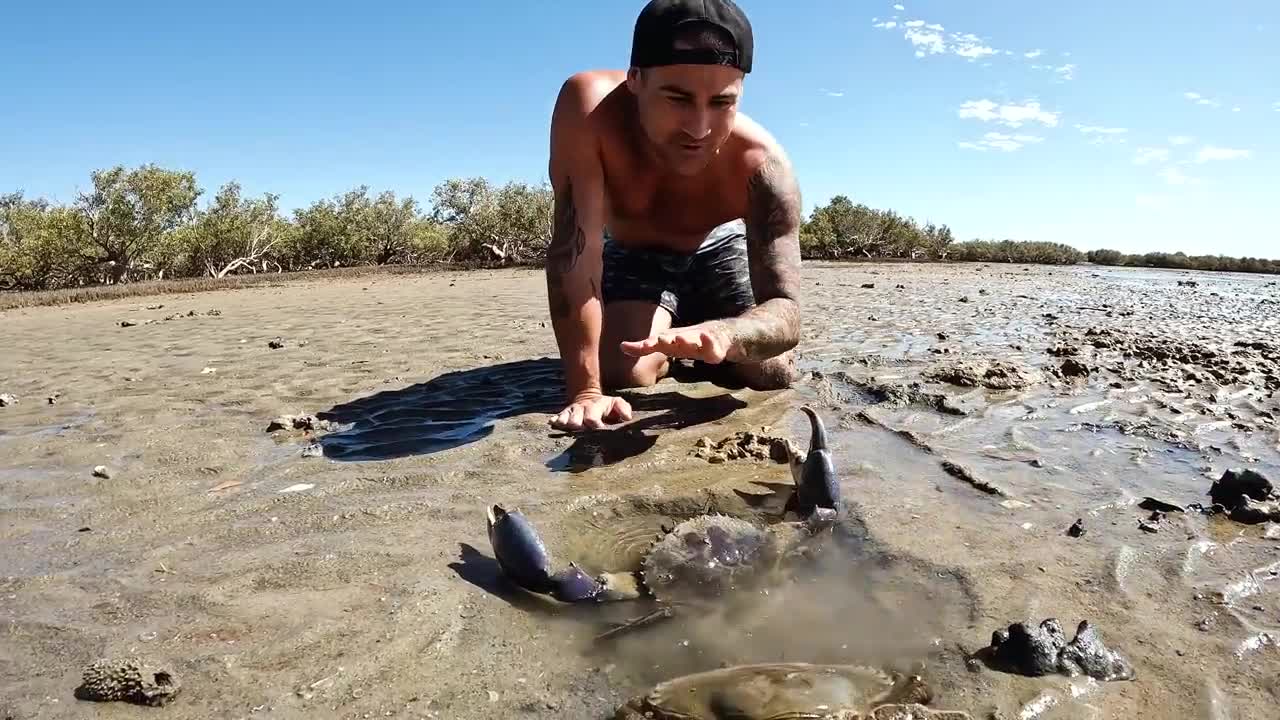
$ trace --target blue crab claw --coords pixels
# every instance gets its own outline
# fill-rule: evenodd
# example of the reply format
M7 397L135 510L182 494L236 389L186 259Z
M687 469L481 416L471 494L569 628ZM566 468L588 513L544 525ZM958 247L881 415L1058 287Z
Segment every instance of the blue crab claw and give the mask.
M562 602L576 602L594 600L606 589L604 584L586 573L573 562L553 575L549 555L545 546L530 522L518 511L508 511L496 504L489 507L487 513L488 535L496 558L504 574L522 588L536 593L549 595Z
M839 502L839 483L827 442L826 430L823 421L813 408L806 406L800 408L809 417L811 428L810 448L803 461L793 457L793 471L797 488L796 499L798 512L803 516L811 515L818 508L836 510Z

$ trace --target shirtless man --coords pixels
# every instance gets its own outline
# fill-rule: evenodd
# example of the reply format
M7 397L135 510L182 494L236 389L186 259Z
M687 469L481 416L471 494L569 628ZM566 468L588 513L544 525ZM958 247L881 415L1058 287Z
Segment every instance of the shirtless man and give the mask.
M711 364L726 363L745 385L757 389L787 388L796 378L792 350L800 338L799 294L801 198L787 155L767 131L738 111L745 76L751 69L753 47L751 25L732 0L652 0L641 12L635 27L629 71L590 70L572 75L561 88L552 116L549 171L554 197L554 228L547 252L546 277L550 314L566 377L566 408L550 421L559 429L599 428L631 418L631 408L623 398L607 394L614 389L652 385L667 374L671 358L689 358Z

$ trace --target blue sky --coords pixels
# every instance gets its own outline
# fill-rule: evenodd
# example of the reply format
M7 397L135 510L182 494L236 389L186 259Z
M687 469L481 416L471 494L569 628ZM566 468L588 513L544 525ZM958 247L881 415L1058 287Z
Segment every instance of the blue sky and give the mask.
M1280 201L1280 2L1257 0L1211 4L1189 0L1049 3L1020 1L739 0L756 29L756 67L746 84L742 110L767 126L787 148L797 168L807 210L837 194L952 227L958 237L1035 239L1128 251L1167 250L1280 257L1280 224L1268 210ZM545 180L548 119L555 93L566 75L584 68L625 66L634 17L643 3L635 0L416 2L56 2L9 4L0 50L0 189L69 202L95 167L149 163L194 170L208 197L226 180L238 179L249 193L277 192L286 210L365 184L429 202L432 187L447 177L483 175L497 182Z

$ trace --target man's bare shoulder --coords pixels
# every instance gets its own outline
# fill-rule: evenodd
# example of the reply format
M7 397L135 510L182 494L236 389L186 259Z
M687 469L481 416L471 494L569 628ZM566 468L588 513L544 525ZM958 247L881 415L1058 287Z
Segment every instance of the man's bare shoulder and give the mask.
M626 81L626 72L617 70L589 70L575 73L569 76L562 85L557 96L554 112L554 119L566 121L570 120L584 122L590 119L602 102Z
M784 149L776 137L761 124L740 111L736 116L733 136L734 154L738 164L738 171L745 177L755 176L767 165L771 167L784 167L790 170L790 164Z

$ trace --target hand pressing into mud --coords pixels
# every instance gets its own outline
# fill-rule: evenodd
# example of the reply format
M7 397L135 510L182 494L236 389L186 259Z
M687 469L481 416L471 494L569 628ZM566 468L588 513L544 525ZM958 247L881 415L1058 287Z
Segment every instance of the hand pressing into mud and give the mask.
M604 395L597 392L587 392L577 396L574 401L550 421L553 428L569 431L585 429L603 429L607 424L632 420L632 409L627 401L619 397Z
M731 338L723 323L713 321L680 328L674 328L640 341L626 341L621 343L621 349L628 354L637 357L659 352L670 358L687 358L702 361L711 364L718 364L726 360L731 347Z

